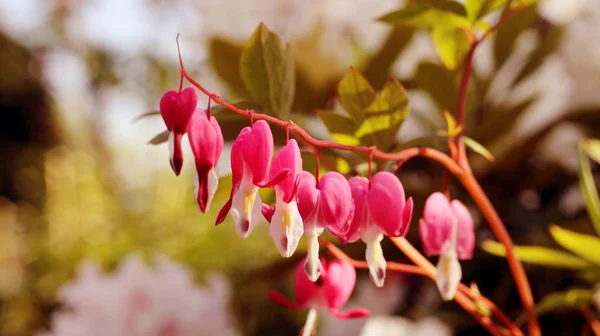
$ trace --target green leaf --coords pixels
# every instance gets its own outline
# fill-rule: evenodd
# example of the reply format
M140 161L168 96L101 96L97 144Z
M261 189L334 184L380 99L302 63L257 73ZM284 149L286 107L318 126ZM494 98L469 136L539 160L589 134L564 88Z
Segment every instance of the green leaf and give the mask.
M463 142L464 140L465 145L491 162L495 162L495 157L485 147L476 141L468 137L463 137Z
M156 145L164 143L168 141L170 131L166 130L158 134L150 140L149 139L148 144Z
M160 111L149 111L151 112L147 112L137 117L132 121L134 122L138 121L140 120L151 116L160 115Z
M234 93L242 97L249 97L250 95L241 76L239 66L243 48L244 47L220 38L210 38L208 46L209 60L211 65L215 72Z
M353 134L356 130L356 126L353 121L346 117L333 111L329 110L315 110L320 119L323 121L330 133Z
M421 27L425 27L444 26L460 28L469 28L470 24L467 18L449 11L440 10L422 5L393 11L377 19L379 21L394 25L402 26Z
M396 143L396 135L402 123L407 117L409 112L408 103L408 96L403 86L396 79L390 79L384 86L381 92L369 106L365 110L365 119L353 135L358 138L362 138L368 135L373 135L375 142L374 144L387 151L391 145Z
M552 225L549 230L554 239L564 248L577 255L595 264L600 266L600 247L600 238L567 230L556 225Z
M454 0L421 0L419 1L433 8L445 11L448 11L461 16L467 16L466 7L460 3Z
M347 160L339 157L337 158L336 159L336 167L338 172L344 175L349 174L351 170L351 167Z
M463 29L439 25L432 28L432 38L435 46L443 64L445 65L448 70L454 70L461 64L469 50L470 44Z
M355 123L360 124L364 118L364 110L371 105L377 96L375 91L364 77L354 68L350 67L346 72L339 84L337 90L340 102L346 111L352 118Z
M592 265L587 261L570 254L544 247L538 246L515 246L513 250L519 260L528 263L552 267L570 269L585 269ZM504 245L498 242L490 240L486 240L481 244L482 249L493 255L505 257L506 253Z
M600 140L598 139L588 139L583 143L583 147L589 157L598 163L600 163Z
M556 292L546 295L540 302L536 304L535 309L538 316L556 310L567 308L583 308L587 306L592 302L594 292L590 289L572 289L562 292ZM517 323L518 325L524 324L527 320L527 316L523 315L518 318Z
M586 154L586 147L590 146L584 141L579 144L579 159L580 163L579 176L580 187L582 191L588 214L598 235L600 235L600 200L588 158Z
M284 120L289 118L293 101L295 88L295 76L293 55L289 45L282 46L279 38L261 23L257 28L247 43L242 53L240 61L240 72L244 83L254 100L264 107L266 113L277 116Z
M465 6L465 7L469 21L474 23L480 18L491 12L504 6L507 0L467 0Z
M453 116L448 111L444 111L444 116L446 120L447 126L447 131L446 136L453 137L457 136L462 130L462 126L457 126L457 123Z
M417 87L427 92L441 110L454 110L457 104L458 90L458 85L455 77L442 66L442 65L426 62L419 64L419 65L415 79Z
M345 145L352 146L356 146L360 144L360 140L351 135L345 134L336 133L332 133L331 136L334 141L340 144Z

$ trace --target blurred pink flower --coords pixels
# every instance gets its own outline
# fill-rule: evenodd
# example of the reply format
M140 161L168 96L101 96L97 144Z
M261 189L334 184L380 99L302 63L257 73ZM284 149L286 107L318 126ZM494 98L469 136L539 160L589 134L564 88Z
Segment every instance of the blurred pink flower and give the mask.
M78 277L62 289L58 297L66 309L54 314L51 323L51 331L39 334L39 336L161 336L238 335L227 310L230 293L229 285L226 278L220 275L214 275L208 279L208 288L200 289L194 284L191 273L181 266L164 258L159 258L152 269L146 266L139 256L132 256L125 259L117 271L110 275L103 274L95 263L86 263L81 266Z

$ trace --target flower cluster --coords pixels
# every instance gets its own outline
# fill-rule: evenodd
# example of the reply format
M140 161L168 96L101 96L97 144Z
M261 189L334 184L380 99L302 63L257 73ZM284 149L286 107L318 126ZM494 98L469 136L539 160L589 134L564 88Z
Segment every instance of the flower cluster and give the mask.
M208 279L208 287L199 289L194 283L193 276L187 269L165 258L159 258L153 268L149 268L139 256L128 256L113 274L103 274L98 265L89 262L82 265L78 276L74 281L62 288L59 298L66 309L54 314L51 323L51 332L40 333L39 336L76 336L81 335L146 336L150 335L165 336L218 335L230 336L239 335L233 326L232 316L228 313L228 304L230 297L230 289L226 278L216 275Z
M232 187L229 198L219 212L216 223L220 225L230 213L238 235L247 238L262 216L270 223L270 234L277 249L283 257L292 257L303 234L309 239L308 254L303 269L308 279L314 283L324 275L325 267L319 256L319 236L326 230L345 244L359 240L366 244L366 259L373 282L379 287L384 285L387 264L381 246L384 236L401 237L407 234L413 211L412 197L407 199L401 182L393 173L383 171L366 177L347 178L336 172L328 172L321 176L302 170L302 160L297 142L291 138L274 156L274 144L272 132L266 121L259 120L241 130L231 149ZM170 89L161 100L161 114L171 135L171 166L178 175L183 161L181 153L181 135L187 131L196 162L196 198L201 211L207 211L219 182L214 169L221 153L223 140L220 128L215 118L210 115L210 107L206 111L195 109L197 94L192 87L179 92ZM469 212L463 204L456 200L451 202L442 193L434 193L426 202L423 218L420 223L420 231L426 255L439 255L437 283L444 299L448 300L453 298L461 278L459 260L471 258L474 245L473 221ZM277 196L274 206L263 204L258 192L262 188L272 188Z

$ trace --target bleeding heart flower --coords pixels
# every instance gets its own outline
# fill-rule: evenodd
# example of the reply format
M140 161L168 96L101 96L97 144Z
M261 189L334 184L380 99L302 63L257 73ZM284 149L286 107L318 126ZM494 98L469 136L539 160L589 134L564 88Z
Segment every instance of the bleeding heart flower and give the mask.
M218 177L216 173L215 168L221 154L224 142L221 130L216 118L211 116L210 121L205 111L198 108L190 121L188 132L188 137L192 151L194 155L197 174L194 180L195 184L195 197L201 211L204 213L209 209L210 204L218 186Z
M316 281L320 274L322 267L320 263L318 254L319 250L318 238L326 228L334 234L344 230L347 223L352 217L354 213L354 207L350 187L345 177L337 172L327 172L321 178L318 186L315 178L311 173L304 171L298 189L298 205L299 211L304 223L304 233L309 240L308 251L308 255L305 265L305 271L308 277L312 281Z
M354 177L349 180L355 207L354 215L345 232L340 232L338 236L343 242L352 242L359 238L367 245L366 252L366 259L369 266L370 275L376 286L382 287L385 279L386 263L380 243L385 235L395 237L406 235L412 215L413 203L412 198L405 199L405 194L401 183L396 176L388 172L379 172L372 177L370 189L368 179L361 177Z
M251 126L243 128L231 148L232 188L230 197L219 213L216 221L217 225L223 222L230 210L233 218L238 235L243 238L247 238L260 216L262 203L258 192L259 188L268 187L277 183L287 176L290 170L282 170L268 182L269 168L272 159L274 143L271 131L266 121L258 120Z
M278 250L283 257L289 257L293 254L297 247L299 240L303 233L303 222L299 212L296 197L298 186L301 180L302 166L302 161L299 148L297 142L292 139L280 150L273 160L270 172L270 177L272 181L278 180L281 176L281 172L287 171L286 176L273 185L276 197L276 202L270 224L270 234Z
M198 94L194 87L188 87L180 92L173 90L167 91L162 97L159 104L161 115L169 133L170 164L176 175L180 174L183 163L183 154L181 146L181 142L182 136L186 133L190 119L195 111L198 100Z
M462 276L462 272L458 260L471 259L475 244L475 238L473 220L471 215L467 208L458 200L449 201L442 193L437 192L429 196L425 204L423 215L419 225L419 229L426 256L440 255L437 267L438 271L436 282L444 300L453 300Z
M315 282L310 281L304 271L303 261L298 266L295 273L294 290L297 303L295 304L291 302L284 296L278 292L270 291L267 294L269 298L281 306L294 310L310 308L309 315L305 325L304 332L308 334L314 329L314 325L318 310L327 309L335 317L339 319L356 318L365 317L370 315L370 311L363 309L357 309L344 312L338 312L347 302L354 288L356 280L356 273L354 268L348 262L340 260L333 260L328 263L322 258L321 263L323 267L320 278Z

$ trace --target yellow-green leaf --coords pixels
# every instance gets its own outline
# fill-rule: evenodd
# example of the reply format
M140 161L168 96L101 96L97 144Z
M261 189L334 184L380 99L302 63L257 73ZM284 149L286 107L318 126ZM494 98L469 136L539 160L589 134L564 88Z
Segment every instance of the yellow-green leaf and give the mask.
M149 139L148 144L157 145L168 141L169 133L171 133L167 130L164 131L158 134L150 140Z
M447 136L454 137L459 134L462 130L462 126L457 126L457 123L453 116L448 111L444 111L444 116L446 120L447 126L447 133L445 133Z
M463 142L464 140L465 145L491 162L495 162L495 158L491 153L491 152L482 145L476 141L468 137L463 137Z
M570 269L585 269L592 265L589 262L578 257L570 254L544 247L538 246L515 246L513 250L519 260L528 263L547 266L550 267ZM500 243L492 240L486 240L481 244L482 249L491 254L504 257L506 253L505 247Z
M239 65L244 47L245 46L236 44L224 39L216 37L210 39L208 45L209 61L216 74L222 79L224 83L228 85L229 89L241 97L249 97L250 95L241 76Z
M563 292L556 292L546 295L540 302L536 304L535 309L538 316L555 310L569 308L582 308L588 306L592 301L594 293L591 289L571 289ZM524 314L517 319L517 324L520 325L526 322L527 318Z
M316 110L316 112L319 117L323 122L327 128L330 133L353 134L356 130L356 126L353 121L348 118L333 111L329 110Z
M364 110L369 107L376 97L376 92L362 75L354 68L350 67L346 72L339 84L337 89L340 102L345 110L350 116L356 124L360 124L364 118Z
M351 135L345 134L336 133L332 133L331 136L334 141L340 144L351 146L356 146L360 144L360 140Z
M597 188L596 187L589 160L586 154L586 147L589 147L588 142L581 142L579 145L579 161L580 165L579 170L579 177L580 187L583 194L588 214L598 235L600 235L600 201Z
M266 113L277 116L284 120L289 118L295 91L295 76L294 61L291 49L289 45L282 46L280 39L261 22L247 43L242 53L240 61L240 73L244 83L252 98L264 108Z
M575 232L564 229L556 225L552 225L549 230L554 239L564 248L586 260L600 266L600 247L600 238L590 235Z
M470 44L463 29L449 26L438 25L432 28L432 39L442 62L448 70L455 70L462 62L470 47Z
M507 0L467 0L465 6L465 7L469 21L476 22L480 18L491 12L504 6Z
M443 26L461 28L468 28L470 24L469 20L465 17L449 11L440 10L422 5L408 8L405 8L391 12L379 18L378 21L400 26L423 27L428 27Z
M600 163L600 140L598 139L587 139L589 140L584 141L583 146L588 156L592 159L598 163Z
M351 168L349 164L345 159L339 157L337 158L336 159L336 167L338 172L344 175L348 174L350 172Z

